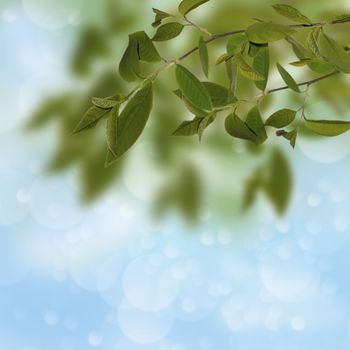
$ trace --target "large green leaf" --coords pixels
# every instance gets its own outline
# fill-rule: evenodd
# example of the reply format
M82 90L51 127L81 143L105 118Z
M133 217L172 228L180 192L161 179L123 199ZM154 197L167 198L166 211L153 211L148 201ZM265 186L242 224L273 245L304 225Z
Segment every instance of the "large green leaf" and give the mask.
M305 120L304 124L305 124L306 128L313 132L323 136L337 136L346 132L350 129L350 122L346 121L326 120Z
M251 141L255 143L257 135L251 130L248 127L235 113L233 113L228 116L227 117L225 121L225 128L228 134L234 137Z
M268 47L261 49L254 58L253 63L253 67L257 73L264 77L264 80L259 81L255 81L255 86L256 84L257 88L263 91L265 90L267 85L269 72L270 58L269 51Z
M297 84L292 76L278 63L276 64L279 72L282 78L289 88L299 93L300 93L300 90Z
M312 21L301 13L300 12L300 11L293 7L288 5L282 4L277 4L272 6L277 12L283 16L292 20L295 22L308 25L312 24Z
M214 107L221 107L225 106L229 103L231 103L235 101L233 100L229 101L229 92L227 88L215 83L211 82L202 82L203 86L205 87L209 94L212 101Z
M117 155L118 146L117 137L118 122L119 110L119 106L115 106L110 112L107 120L106 129L106 135L107 145L110 152L115 156Z
M295 31L287 26L271 22L259 22L247 27L246 34L249 40L254 43L267 43L277 41L285 38L289 35L294 33Z
M272 114L266 121L265 124L267 126L271 126L277 128L282 128L286 126L287 126L294 121L296 115L296 111L288 109L281 109Z
M260 74L253 69L244 59L242 55L239 53L235 55L235 58L237 62L239 70L242 76L254 81L261 81L265 80L265 77Z
M208 92L203 85L191 72L181 65L176 65L176 76L177 82L181 91L186 98L195 106L203 110L212 110L213 106Z
M162 59L161 58L154 45L152 41L144 31L141 31L134 33L131 35L132 39L136 41L137 43L137 50L138 56L141 61L150 62L158 62Z
M180 4L178 8L179 12L184 16L185 16L191 11L203 4L209 1L210 0L183 0Z
M123 55L119 65L119 73L123 79L129 82L136 80L139 76L139 58L137 50L138 46L137 41L129 34L129 42L127 47Z
M207 112L193 105L182 93L180 89L178 89L173 92L184 102L184 103L187 109L193 114L197 116L204 116L208 113Z
M91 128L95 126L99 120L109 112L109 110L108 109L104 109L94 106L88 110L75 128L73 132L75 134L80 132Z
M249 111L245 122L248 127L256 136L255 141L253 141L257 144L261 144L266 141L267 137L266 131L265 128L258 106L255 106Z
M171 22L163 25L158 28L156 33L152 39L154 41L166 41L174 38L181 34L182 31L184 27L183 24L175 22Z
M199 44L198 44L200 60L202 68L203 71L206 77L208 77L209 71L209 64L208 51L206 43L203 38L204 37L200 37Z
M137 140L141 134L146 124L149 117L152 106L152 84L148 83L132 97L123 110L118 118L117 133L117 144L115 148L115 157L120 158Z

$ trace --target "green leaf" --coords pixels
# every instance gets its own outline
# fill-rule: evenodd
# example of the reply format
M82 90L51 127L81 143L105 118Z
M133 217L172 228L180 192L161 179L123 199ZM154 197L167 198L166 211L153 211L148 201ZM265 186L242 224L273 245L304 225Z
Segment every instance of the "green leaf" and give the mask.
M95 106L92 106L86 113L80 121L76 127L73 132L75 134L80 132L91 128L95 126L100 119L109 112L109 110L100 108Z
M242 76L254 81L262 81L266 78L257 72L246 62L241 54L236 54L235 57L236 60L238 65L239 70Z
M172 135L177 136L192 136L198 134L198 131L200 124L204 118L205 117L200 117L196 116L193 120L187 121L182 122L179 126L173 133Z
M180 89L178 89L173 92L184 102L184 103L187 109L193 114L197 116L203 116L207 115L207 112L193 105L182 93Z
M298 133L298 129L294 129L294 130L288 132L284 130L280 130L276 131L276 135L279 136L281 136L290 141L290 146L291 144L292 148L295 148L296 141Z
M229 92L227 88L215 83L211 82L202 82L203 86L205 87L209 94L214 107L221 107L225 106L229 103L233 103L235 99L231 99L231 101L229 101Z
M284 214L288 207L290 200L292 192L292 188L293 184L291 170L288 161L283 153L279 149L275 148L272 152L268 167L269 171L269 176L265 185L264 188L268 197L279 215Z
M278 63L276 64L279 72L282 78L289 88L299 93L300 93L300 90L297 84L292 76Z
M255 106L249 111L245 122L248 127L256 136L255 141L253 141L257 144L261 144L266 141L267 137L267 136L265 128L258 106Z
M312 21L308 18L302 14L301 15L300 11L293 7L288 5L281 4L277 4L272 6L279 14L294 21L295 22L303 24L310 25L312 24Z
M155 13L155 19L153 23L152 24L153 27L158 27L162 22L162 20L170 17L174 17L172 15L163 11L159 10L155 8L153 8L153 12Z
M179 12L184 16L185 16L191 11L205 3L209 1L210 0L183 0L180 4L178 8Z
M152 41L144 31L141 31L131 34L132 39L136 41L137 43L137 51L139 59L139 60L147 62L158 62L162 59L161 58L154 45Z
M250 42L249 43L248 56L253 58L262 50L263 50L268 47L268 44L258 44Z
M248 41L248 39L244 32L243 33L233 35L228 39L226 47L227 51L228 54L233 56L235 54L239 52L242 48Z
M132 97L123 110L118 118L117 143L115 150L115 157L120 158L137 140L141 134L146 124L149 117L152 106L152 84L148 83Z
M319 49L317 41L321 30L318 26L317 28L314 28L309 34L306 42L307 46L314 55L318 58L322 58L322 56Z
M117 154L118 145L117 138L117 129L119 110L119 106L115 106L110 112L107 120L106 127L106 136L107 144L108 148L113 155L116 156Z
M215 117L211 114L209 114L201 120L199 124L198 131L199 141L201 141L203 134L205 130L208 126L209 125L213 122L214 118Z
M217 58L216 65L218 65L224 62L226 62L232 58L235 55L226 53L221 55Z
M304 124L306 128L315 133L324 136L337 136L342 134L346 132L350 129L350 122L346 121L326 120L305 120Z
M294 121L296 115L296 111L288 109L281 109L272 114L266 121L265 124L267 126L271 126L277 128L282 128L286 126L287 126Z
M99 98L95 97L91 99L94 106L104 109L110 109L114 107L120 103L120 100L117 96L115 99L111 98Z
M269 51L268 47L261 49L254 58L253 63L253 67L257 73L264 77L264 80L259 81L255 81L255 86L256 84L257 88L263 91L265 90L267 85L269 72L270 58Z
M139 59L137 49L138 45L136 40L129 34L129 42L127 47L123 55L119 65L119 72L121 76L125 81L130 82L134 81L138 78L139 74Z
M255 143L256 137L257 137L255 133L249 129L247 125L234 113L233 113L228 116L227 117L225 121L225 128L228 134L234 137L251 141Z
M173 22L162 25L158 28L156 33L152 39L154 41L166 41L174 38L181 34L182 31L184 27L181 23Z
M295 31L287 26L271 22L259 22L247 27L246 34L249 40L254 43L267 43L277 41L285 38L289 35L294 33Z
M246 182L244 188L242 209L245 210L249 209L254 203L259 190L263 187L265 179L265 172L263 168L262 167L258 167L253 174Z
M198 48L199 48L199 53L202 69L206 77L208 77L209 71L209 64L208 51L206 43L203 38L204 37L200 37Z
M186 98L196 107L203 110L212 110L213 106L208 92L203 85L191 72L181 65L176 65L176 76L177 82L181 91Z
M291 65L297 67L302 67L308 64L308 63L312 60L308 58L306 59L302 59L298 61L296 61L289 63Z

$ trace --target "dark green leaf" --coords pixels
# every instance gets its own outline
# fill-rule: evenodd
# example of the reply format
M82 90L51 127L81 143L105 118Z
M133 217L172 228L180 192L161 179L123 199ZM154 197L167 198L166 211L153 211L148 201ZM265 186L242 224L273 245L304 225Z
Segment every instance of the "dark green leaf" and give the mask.
M235 101L233 100L229 101L229 93L228 89L218 84L211 82L202 82L202 83L208 92L212 101L214 107L221 107L225 106L229 103L231 103Z
M254 43L267 43L280 40L285 38L289 35L294 33L295 31L287 26L271 22L259 22L247 27L246 34L249 40Z
M286 126L287 126L294 121L296 115L296 111L288 109L281 109L274 113L266 120L265 125L270 126L277 128L282 128Z
M269 72L270 58L269 51L268 47L261 49L258 53L254 58L253 63L253 67L257 73L264 77L264 80L259 81L255 81L255 86L256 84L257 88L263 91L265 90L267 85Z
M276 133L277 136L281 136L290 141L290 145L294 148L295 148L296 141L298 133L298 129L294 129L294 130L288 132L284 130L278 130Z
M262 50L266 49L268 46L268 44L258 44L250 42L249 43L248 56L253 58Z
M139 75L139 59L137 50L138 46L137 42L130 34L129 37L129 43L125 52L124 53L119 65L119 72L122 78L127 81L129 82L133 81L137 79Z
M238 53L238 54L235 55L235 58L237 62L239 70L242 76L254 81L264 81L265 79L265 77L260 74L253 69L244 59L242 55Z
M115 156L117 155L118 148L117 135L117 129L119 110L119 106L115 106L110 112L107 120L106 131L106 135L107 145L110 152Z
M299 93L300 93L300 90L297 84L292 76L278 63L276 64L279 72L282 78L289 88Z
M305 124L306 128L313 132L323 136L337 136L346 132L350 129L350 122L346 121L326 120L305 120L304 124Z
M182 122L179 126L173 133L172 135L177 136L192 136L198 134L198 132L199 126L202 121L205 118L203 117L195 117L193 120L187 121Z
M225 121L225 128L228 134L234 137L251 141L255 143L257 135L252 131L251 131L245 123L234 113L233 113L228 116L227 117Z
M204 37L200 37L198 48L199 48L199 53L201 65L204 73L206 77L208 77L209 71L209 64L208 51L207 46L203 38Z
M172 22L163 25L158 28L156 33L152 39L154 41L166 41L174 38L181 34L182 31L184 27L182 24L176 22Z
M288 5L282 4L277 4L272 6L279 14L294 21L295 22L308 25L312 24L312 21L308 18L302 14L301 15L300 11L293 7Z
M183 0L180 4L178 8L179 12L184 16L185 16L191 11L203 4L209 1L210 0Z
M174 17L171 14L164 12L155 8L153 8L153 12L155 13L155 19L153 23L152 24L153 27L158 27L162 22L162 20L170 17Z
M158 62L162 59L161 58L154 45L152 41L144 31L141 31L134 33L131 35L132 39L136 41L137 43L137 52L138 54L139 60L147 62Z
M245 122L248 127L256 136L255 141L253 141L257 144L261 144L266 141L267 137L267 136L264 124L259 110L257 106L255 106L249 111Z
M208 92L200 81L189 71L184 67L180 65L176 65L176 78L180 89L184 96L196 107L203 110L212 110L213 106Z
M95 106L92 106L86 113L80 121L76 127L73 132L75 134L95 126L100 119L106 114L110 111L106 109L102 109Z

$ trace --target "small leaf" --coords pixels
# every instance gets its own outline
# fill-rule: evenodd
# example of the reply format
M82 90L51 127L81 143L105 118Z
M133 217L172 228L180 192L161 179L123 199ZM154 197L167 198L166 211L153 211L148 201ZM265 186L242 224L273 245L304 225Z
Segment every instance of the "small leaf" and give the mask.
M176 22L172 22L163 25L158 28L156 33L152 39L152 41L166 41L174 38L181 34L182 31L184 27L182 24Z
M312 60L308 58L309 59L302 59L298 61L296 61L289 63L291 65L297 67L301 67L306 65Z
M183 0L180 4L178 8L179 12L184 16L185 16L191 11L205 3L209 1L210 0Z
M312 21L308 18L302 14L301 15L300 11L293 7L288 5L281 4L277 4L272 6L279 14L294 21L295 22L303 24L310 25L312 24Z
M251 141L255 143L256 138L256 134L248 128L248 126L234 113L233 113L228 116L227 117L225 121L225 128L228 134L234 137Z
M209 64L208 51L206 43L203 38L204 37L200 37L198 48L199 48L199 53L202 69L206 77L208 77L209 71Z
M256 136L255 141L253 141L257 144L261 144L266 141L267 137L267 136L264 124L262 120L260 112L257 106L255 106L249 111L245 122L248 127Z
M199 124L198 131L199 141L201 141L203 134L205 130L208 126L208 125L212 123L214 119L214 116L211 114L209 114L201 120Z
M288 109L281 109L274 113L266 120L265 125L267 126L271 126L277 128L282 128L287 126L294 121L296 115L296 111Z
M137 79L139 75L139 59L137 49L138 45L136 40L129 34L129 42L127 47L123 55L119 65L119 72L122 78L127 82L131 82Z
M318 26L317 28L315 28L311 31L310 32L307 38L307 42L306 40L307 46L314 55L318 58L322 58L322 56L319 49L317 41L321 30Z
M326 120L305 120L304 124L305 124L306 128L315 133L324 136L337 136L342 134L346 132L350 129L350 122L346 121Z
M295 31L287 26L271 22L259 22L247 27L246 34L249 40L254 43L267 43L277 41L285 38L289 35L294 33Z
M123 110L118 118L117 143L115 150L115 157L120 158L137 140L141 134L146 124L149 117L152 106L152 84L148 83L132 97Z
M179 126L173 133L172 135L177 136L192 136L198 134L199 125L204 118L202 117L195 117L193 120L187 121L182 122Z
M281 136L290 141L290 146L291 144L292 148L295 148L296 141L298 133L298 129L291 130L293 131L288 132L284 130L280 130L276 131L276 135L279 136Z
M161 58L154 45L152 41L144 31L141 31L134 33L131 35L132 39L136 41L137 43L137 52L138 54L139 60L147 62L158 62L162 59Z
M261 49L258 53L254 58L253 63L253 67L257 73L264 77L264 80L259 81L255 81L255 86L256 84L257 88L263 91L265 90L267 85L269 72L270 58L269 51L268 47Z
M297 84L292 76L278 63L276 64L279 72L282 78L289 88L299 93L300 93L300 90Z
M95 126L100 119L110 111L106 109L102 109L95 106L92 106L86 113L80 121L76 127L73 132L75 134L88 129Z
M226 47L227 51L227 53L233 55L237 53L239 53L244 45L248 42L248 39L244 32L239 34L236 34L232 36L228 39Z
M186 98L196 107L203 110L212 110L213 106L208 92L200 81L189 71L184 67L180 65L176 65L176 76L177 82L181 91Z
M233 98L230 102L229 99L229 93L228 89L218 84L211 82L202 82L203 86L205 87L209 94L214 107L221 107L225 106L229 103L233 103L234 102Z
M174 17L172 15L163 11L159 10L155 8L153 8L153 12L155 13L155 19L153 23L152 24L153 27L158 27L162 22L162 20L170 17Z
M216 65L218 65L231 59L231 58L235 55L226 53L221 55L220 55L217 60L216 63Z
M117 154L117 149L118 145L117 138L117 129L119 110L119 106L115 106L110 112L107 120L106 131L106 136L107 144L108 148L113 155L116 156Z
M99 98L95 97L91 99L94 106L104 109L110 109L114 107L119 104L118 100L109 98Z
M251 80L257 81L262 80L260 81L265 80L264 76L263 76L257 72L246 62L241 54L237 54L236 53L235 58L237 62L240 73L245 77Z

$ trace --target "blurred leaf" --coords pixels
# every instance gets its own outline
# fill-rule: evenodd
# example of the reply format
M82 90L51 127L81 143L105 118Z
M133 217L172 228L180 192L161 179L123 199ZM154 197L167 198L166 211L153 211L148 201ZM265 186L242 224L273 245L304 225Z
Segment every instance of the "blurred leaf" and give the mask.
M346 132L350 129L350 122L346 121L326 120L306 120L305 119L304 124L306 128L313 132L323 136L337 136Z
M214 115L210 114L209 114L202 119L199 124L198 131L199 141L201 141L203 134L206 128L212 123L214 119Z
M200 81L189 71L184 67L180 65L176 65L176 78L180 89L183 94L194 106L204 110L212 110L213 106L208 92Z
M249 40L254 43L267 43L280 40L285 38L289 35L294 33L295 31L287 26L271 22L259 22L247 27L246 34Z
M253 67L257 73L264 77L264 80L259 81L255 81L255 86L256 84L257 88L263 91L265 90L267 85L269 72L270 58L269 51L268 47L261 49L254 58L253 63Z
M191 11L203 4L209 1L210 0L183 0L180 4L178 8L179 12L184 16L185 16Z
M237 62L239 70L242 76L254 81L265 80L264 76L263 76L254 70L244 59L242 55L238 53L238 54L235 55L235 58Z
M301 15L300 11L293 7L288 5L282 4L277 4L272 6L279 14L294 21L295 22L308 25L312 24L312 21L308 18L302 14Z
M253 58L261 51L268 47L268 44L258 44L251 42L249 42L248 56Z
M110 109L114 107L119 104L118 99L106 98L99 98L95 97L93 98L92 99L92 104L97 107L104 109Z
M256 136L255 141L253 141L257 144L261 144L266 141L267 137L266 131L265 128L258 106L255 106L249 111L245 122L248 127Z
M242 48L248 41L247 36L244 34L246 33L241 33L237 34L230 36L227 42L226 48L228 54L233 56L235 54L239 52Z
M109 112L109 110L100 108L95 106L92 106L86 113L75 128L73 132L74 133L78 133L85 130L95 126L98 122L105 114Z
M265 179L265 173L263 168L259 167L258 167L252 175L246 182L244 186L243 200L242 209L244 210L248 210L254 203L256 199L256 197L258 193L263 187Z
M225 121L225 128L228 134L234 137L251 141L255 143L257 135L251 130L248 127L235 113L233 113L228 116L227 117Z
M306 59L302 59L298 61L296 61L289 63L291 65L297 67L302 67L308 64L308 63L312 60L308 58Z
M284 130L279 130L276 132L277 136L281 136L290 141L290 146L291 144L292 148L295 148L295 146L298 134L298 129L294 129L294 130L288 132Z
M299 93L300 93L300 90L297 84L292 76L278 63L276 65L281 76L284 81L289 88Z
M162 20L170 17L174 17L172 15L163 11L159 10L155 8L153 8L153 12L155 13L155 19L153 23L152 24L153 27L158 27L162 22Z
M182 31L184 27L182 24L176 22L172 22L163 25L158 28L156 33L152 39L152 41L166 41L174 38L181 34Z
M118 105L114 107L113 108L109 114L106 125L106 136L107 144L108 148L113 155L115 156L117 155L118 143L117 137L118 123L119 107Z
M198 46L200 59L202 69L206 77L208 78L209 70L209 66L208 51L207 46L202 36L200 38Z
M296 115L296 111L288 109L281 109L272 114L266 121L265 124L267 126L271 126L277 128L282 128L286 126L287 126L294 121Z

